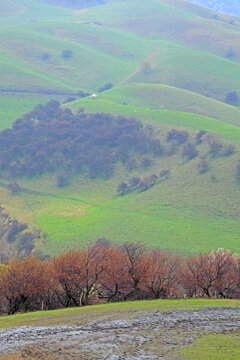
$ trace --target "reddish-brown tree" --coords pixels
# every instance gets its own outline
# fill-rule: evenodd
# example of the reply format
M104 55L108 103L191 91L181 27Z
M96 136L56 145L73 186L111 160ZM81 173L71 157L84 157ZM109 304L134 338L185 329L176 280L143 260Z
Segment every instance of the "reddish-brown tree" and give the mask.
M186 260L185 270L182 283L188 283L188 287L192 287L196 295L200 296L204 295L210 298L216 296L225 297L229 297L236 287L238 279L237 268L237 257L232 253L227 250L220 249L205 255L200 254L198 257L191 257Z
M105 256L106 260L105 267L100 279L100 285L98 290L99 292L99 297L107 299L107 301L111 301L115 300L119 301L124 299L129 291L129 278L127 262L127 255L122 250L115 246L111 246L105 249Z
M126 255L127 265L128 280L128 284L129 290L125 298L135 299L139 299L143 298L144 287L144 283L146 278L148 274L149 262L148 252L146 248L143 244L139 243L124 243L123 250Z
M76 305L74 306L87 305L90 297L97 293L97 284L104 269L106 260L104 248L100 244L96 244L88 247L86 249L78 251L70 251L67 253L57 256L54 260L54 265L57 277L65 294L66 303L65 306Z
M147 291L150 295L150 297L155 299L176 296L177 280L178 280L177 273L179 269L180 263L179 257L171 255L170 253L164 252L158 249L154 249L149 253L148 268L148 274L145 280L145 286Z
M0 282L0 296L7 302L9 315L19 311L35 310L38 302L41 301L41 296L48 290L51 284L49 277L48 278L47 264L38 259L34 256L28 256L24 260L13 258L8 261L4 270L1 275Z

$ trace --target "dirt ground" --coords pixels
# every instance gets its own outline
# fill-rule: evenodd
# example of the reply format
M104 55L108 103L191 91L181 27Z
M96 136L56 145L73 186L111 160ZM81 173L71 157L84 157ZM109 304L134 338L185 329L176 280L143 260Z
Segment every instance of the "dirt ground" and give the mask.
M165 359L170 360L181 359L180 349L192 343L199 335L240 333L240 308L234 307L226 308L203 308L199 310L180 310L168 312L152 311L147 314L137 312L129 317L118 319L110 319L106 317L83 324L77 322L75 326L70 325L58 326L43 326L37 327L25 326L0 330L0 360L64 360L72 359L87 360L107 359L112 360L154 360Z

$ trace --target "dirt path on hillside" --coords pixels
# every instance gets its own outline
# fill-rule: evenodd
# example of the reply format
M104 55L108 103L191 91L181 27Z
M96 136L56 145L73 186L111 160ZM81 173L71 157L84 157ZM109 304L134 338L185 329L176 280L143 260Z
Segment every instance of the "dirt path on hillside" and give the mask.
M138 73L142 71L145 64L149 64L151 65L155 58L159 56L160 52L160 46L158 45L157 44L145 58L141 63L137 69L126 79L119 85L124 85L130 82Z
M126 316L130 318L114 319L104 318L84 324L79 323L75 326L68 326L30 327L26 326L0 330L0 360L6 360L28 360L32 359L39 360L66 360L70 359L87 360L105 359L112 360L139 360L180 359L179 348L192 343L197 337L208 334L235 333L240 333L240 308L204 308L197 311L175 311L169 312L153 311L146 314L136 313Z

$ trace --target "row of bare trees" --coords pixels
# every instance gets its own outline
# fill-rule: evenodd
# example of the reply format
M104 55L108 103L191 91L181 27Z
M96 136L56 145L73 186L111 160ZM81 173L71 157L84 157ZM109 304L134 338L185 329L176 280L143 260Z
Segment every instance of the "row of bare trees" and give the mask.
M157 249L150 250L141 244L133 243L125 243L121 248L104 240L81 250L69 251L59 255L49 261L43 261L34 256L30 256L23 259L13 258L0 265L0 290L1 312L11 314L21 311L30 311L44 309L53 309L61 307L82 306L103 301L107 302L143 299L209 297L210 298L240 298L240 259L236 254L227 250L221 249L205 254L185 258Z

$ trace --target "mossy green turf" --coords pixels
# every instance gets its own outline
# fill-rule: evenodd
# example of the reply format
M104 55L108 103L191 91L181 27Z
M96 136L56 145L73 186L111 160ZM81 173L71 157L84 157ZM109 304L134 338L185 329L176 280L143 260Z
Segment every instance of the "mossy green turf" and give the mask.
M124 317L129 318L138 312L143 315L153 311L161 311L165 312L172 311L183 311L198 310L203 308L240 307L240 300L218 300L196 299L191 300L162 300L140 301L95 305L79 308L72 308L48 311L41 311L24 314L18 314L10 316L0 317L0 328L7 328L19 326L46 326L70 324L74 325L80 322L85 323L90 322L92 319L111 318L115 319Z
M208 335L196 340L193 344L188 346L179 352L183 355L183 359L190 360L239 360L240 356L240 334L233 334L231 335Z

